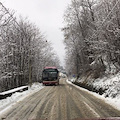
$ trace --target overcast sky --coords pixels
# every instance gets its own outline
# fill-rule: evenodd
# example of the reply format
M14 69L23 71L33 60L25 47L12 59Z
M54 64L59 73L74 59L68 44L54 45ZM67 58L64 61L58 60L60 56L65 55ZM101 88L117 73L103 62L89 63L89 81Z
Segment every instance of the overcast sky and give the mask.
M65 10L67 6L70 2L72 0L1 0L4 6L8 7L7 8L15 10L16 14L24 17L28 17L31 22L35 23L46 36L48 41L51 41L55 50L57 53L59 57L62 64L63 66L63 62L65 53L63 42L63 34L60 29L63 27L63 15Z

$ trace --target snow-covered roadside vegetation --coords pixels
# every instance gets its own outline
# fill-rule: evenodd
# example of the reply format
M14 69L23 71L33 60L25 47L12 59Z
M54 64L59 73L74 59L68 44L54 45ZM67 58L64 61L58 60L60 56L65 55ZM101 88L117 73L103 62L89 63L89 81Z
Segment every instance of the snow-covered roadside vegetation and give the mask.
M78 79L76 83L76 78L72 78L68 80L75 84L82 87L81 89L84 88L88 89L87 92L88 90L91 91L92 94L96 95L96 96L101 98L105 100L105 101L109 103L113 106L120 110L120 73L119 73L115 75L110 75L109 77L105 77L96 79L90 79L90 77L87 77L89 78L85 80L85 76L83 81L83 79Z
M34 83L33 83L31 87L29 87L29 89L25 91L21 92L17 92L15 93L11 96L6 98L7 99L0 100L0 114L1 114L13 106L13 105L22 100L28 96L42 89L43 88L45 87L40 83L36 83L38 82Z
M120 98L120 73L117 73L119 74L108 76L110 77L105 77L101 79L100 78L96 79L93 83L91 82L88 83L91 85L93 85L93 87L99 90L100 88L104 90L105 92L103 94L105 97L118 98L116 97Z

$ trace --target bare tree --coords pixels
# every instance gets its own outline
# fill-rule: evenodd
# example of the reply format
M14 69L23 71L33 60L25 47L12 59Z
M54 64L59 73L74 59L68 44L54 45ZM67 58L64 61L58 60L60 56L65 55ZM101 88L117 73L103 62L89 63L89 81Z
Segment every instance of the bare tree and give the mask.
M71 4L70 4L66 10L64 17L65 25L63 29L65 39L64 40L66 47L67 54L66 61L67 64L71 65L71 68L78 74L83 73L88 70L93 69L93 63L97 65L94 65L95 69L103 74L105 70L109 68L109 72L111 71L111 67L114 65L117 71L118 70L120 69L120 60L119 55L120 57L119 42L119 37L120 23L119 19L120 15L119 11L120 7L120 2L117 0L109 0L111 1L105 0L76 0L72 0Z
M56 54L55 54L51 45L46 39L44 35L36 25L32 23L27 19L24 19L21 17L18 19L13 16L13 14L2 5L0 9L0 48L1 46L0 55L0 65L1 69L0 70L0 91L8 90L9 89L20 86L30 84L31 86L32 82L40 82L42 71L43 70L45 66L59 66L59 60Z

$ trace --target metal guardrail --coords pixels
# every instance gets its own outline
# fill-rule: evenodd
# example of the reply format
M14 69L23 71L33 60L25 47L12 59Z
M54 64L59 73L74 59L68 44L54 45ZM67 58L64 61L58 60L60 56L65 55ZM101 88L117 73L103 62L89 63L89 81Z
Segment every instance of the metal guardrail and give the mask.
M4 99L11 96L13 94L17 92L21 92L27 90L28 90L28 86L24 86L17 88L9 90L10 91L7 91L0 93L0 100L3 99Z

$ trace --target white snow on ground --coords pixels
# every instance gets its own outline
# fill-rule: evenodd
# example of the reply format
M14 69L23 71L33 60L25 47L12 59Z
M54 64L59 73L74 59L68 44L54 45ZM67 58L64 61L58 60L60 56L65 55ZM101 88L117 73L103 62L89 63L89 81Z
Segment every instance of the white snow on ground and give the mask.
M76 78L71 78L70 80L71 82L75 82Z
M100 78L95 80L92 84L94 85L92 86L98 89L103 88L101 89L106 90L104 94L102 95L107 96L111 98L120 98L120 73L118 73L118 74L107 77L105 77L101 79Z
M92 92L88 90L78 86L74 84L70 81L67 80L68 83L71 84L81 90L88 92L88 93L93 95L100 99L104 100L104 101L112 106L117 109L120 110L120 93L117 93L116 97L113 97L115 98L108 96L110 97L105 97L105 94L101 95L98 94L94 92ZM114 80L116 81L116 76L113 77L111 77L111 81L115 81ZM111 83L113 82L109 82L107 83ZM103 82L98 83L100 84ZM118 74L117 76L118 77ZM120 86L119 85L119 87L120 87ZM108 91L109 91L109 90L108 89ZM106 90L106 92L107 92L107 91ZM118 79L118 78L117 78L117 79Z
M9 109L18 102L21 101L28 96L42 89L43 88L45 87L40 83L35 83L30 87L29 88L29 89L25 91L21 92L17 92L15 93L10 97L8 97L5 99L0 100L0 114L4 113L5 111Z

